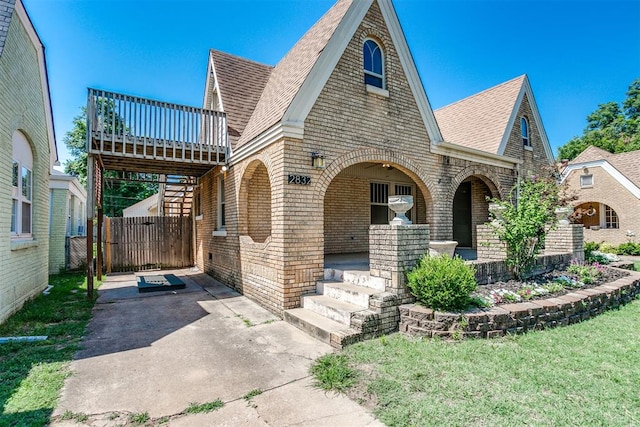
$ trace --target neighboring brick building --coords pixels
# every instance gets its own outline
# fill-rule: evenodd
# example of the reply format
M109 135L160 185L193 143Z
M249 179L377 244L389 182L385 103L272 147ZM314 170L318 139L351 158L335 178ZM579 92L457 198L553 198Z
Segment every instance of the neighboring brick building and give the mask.
M78 268L78 265L70 262L71 260L86 257L86 249L80 254L71 254L71 238L75 239L79 236L85 236L86 220L86 203L87 195L86 191L77 178L54 170L50 178L50 201L49 258L49 273L53 274L69 268Z
M20 0L0 0L0 150L4 155L0 157L0 323L20 308L24 302L46 287L48 280L49 229L49 179L53 164L57 161L57 156L47 78L44 48Z
M616 245L632 240L637 242L640 237L640 150L625 153L613 154L593 146L589 146L563 170L563 182L567 182L569 189L577 194L578 198L574 203L574 222L584 225L584 241L605 242ZM632 239L631 232L637 237Z

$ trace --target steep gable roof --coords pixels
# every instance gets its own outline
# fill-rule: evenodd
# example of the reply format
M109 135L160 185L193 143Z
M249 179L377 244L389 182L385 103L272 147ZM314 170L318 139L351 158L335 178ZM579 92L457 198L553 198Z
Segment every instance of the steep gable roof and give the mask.
M351 5L353 0L339 0L294 46L276 66L271 74L266 86L238 144L240 146L249 141L282 119L287 109L302 85Z
M219 93L222 109L226 114L230 140L233 146L242 134L258 102L272 71L273 67L219 51L210 49L210 69L208 75L207 88L205 96L205 104L207 104L207 97L213 97L214 88Z
M552 163L553 157L551 148L543 126L527 76L525 74L434 111L435 116L445 141L497 155L504 155L507 142L517 118L517 113L526 94L548 159Z
M640 187L640 150L639 150L629 152L610 155L607 159L611 164L637 186Z
M492 153L497 154L501 143L506 131L512 111L516 108L516 102L526 76L523 75L458 101L434 111L435 117L445 141Z
M0 0L0 57L2 53L8 33L9 26L13 12L15 4L15 0Z
M442 139L431 108L391 0L339 0L296 44L274 69L255 109L238 143L238 148L253 140L259 141L257 145L242 150L243 154L239 158L280 135L299 137L303 135L304 121L337 63L374 1L378 4L412 92L432 143L439 143ZM280 123L280 127L274 126Z

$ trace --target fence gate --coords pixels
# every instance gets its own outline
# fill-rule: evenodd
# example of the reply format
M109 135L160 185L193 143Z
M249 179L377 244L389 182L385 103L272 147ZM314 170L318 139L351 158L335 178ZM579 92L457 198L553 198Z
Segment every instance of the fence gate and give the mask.
M175 217L143 217L107 218L105 224L105 261L107 272L135 271L160 268L181 268L193 266L192 251L192 228L191 217Z

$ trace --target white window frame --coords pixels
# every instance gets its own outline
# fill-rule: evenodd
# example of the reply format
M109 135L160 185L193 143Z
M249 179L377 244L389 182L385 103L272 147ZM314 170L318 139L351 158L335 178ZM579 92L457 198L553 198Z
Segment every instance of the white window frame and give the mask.
M580 176L580 188L592 188L594 184L593 178L593 174L584 174ZM584 183L583 178L590 178L590 183Z
M363 42L362 47L363 47L362 51L363 69L365 76L365 82L366 86L384 91L386 90L385 65L385 55L381 45L379 42L372 38L366 38ZM365 68L364 53L364 47L368 41L374 42L380 52L381 56L381 64L382 74L379 74ZM367 83L366 82L366 74L376 78L380 78L382 83L381 87Z
M33 156L30 144L24 135L18 131L15 131L12 139L13 147L11 172L12 176L12 205L10 229L11 239L17 239L24 240L33 238L33 196L34 192L33 185ZM25 205L29 205L29 230L23 230L24 216L23 210ZM25 176L27 183L25 190ZM15 173L17 169L17 178Z
M619 221L619 216L615 210L608 205L604 204L601 204L601 210L603 219L601 224L602 228L607 229L619 229L620 226ZM616 225L614 227L609 225ZM612 220L615 219L615 221Z
M227 220L226 211L226 197L224 184L225 180L224 174L220 174L217 179L217 208L216 227L213 232L213 236L226 237L227 233L226 228L226 218Z

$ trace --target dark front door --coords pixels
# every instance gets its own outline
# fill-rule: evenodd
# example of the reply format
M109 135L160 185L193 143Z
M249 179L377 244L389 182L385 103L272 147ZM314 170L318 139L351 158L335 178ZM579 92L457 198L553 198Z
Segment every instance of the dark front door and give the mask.
M453 240L458 241L458 247L472 247L472 220L471 197L471 182L463 182L458 188L455 194L453 204Z

